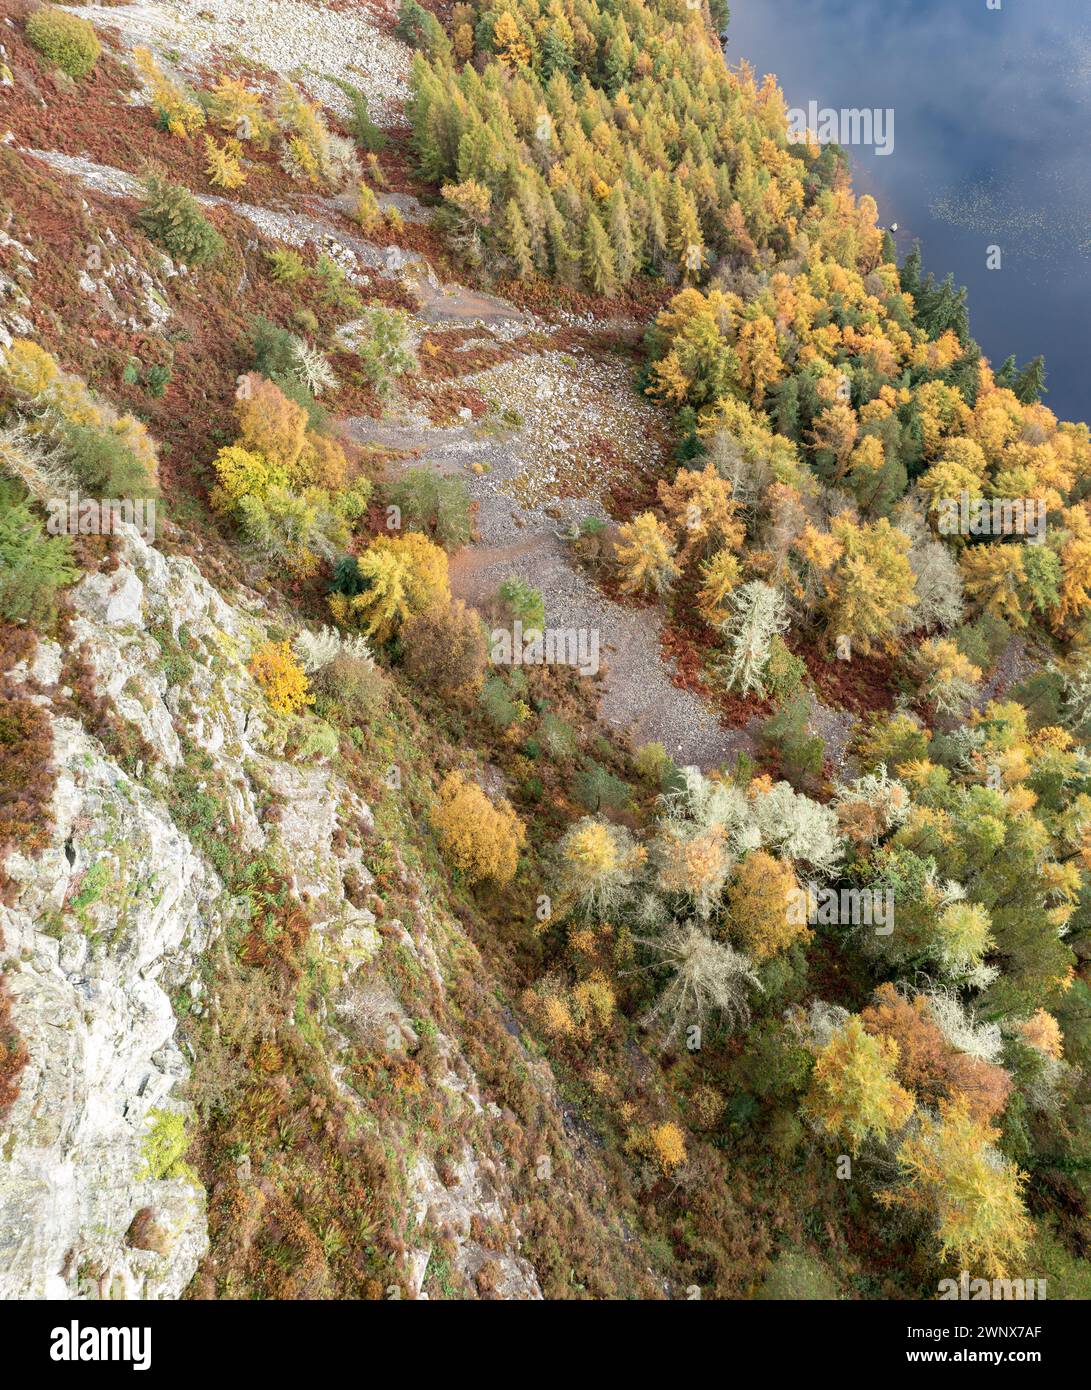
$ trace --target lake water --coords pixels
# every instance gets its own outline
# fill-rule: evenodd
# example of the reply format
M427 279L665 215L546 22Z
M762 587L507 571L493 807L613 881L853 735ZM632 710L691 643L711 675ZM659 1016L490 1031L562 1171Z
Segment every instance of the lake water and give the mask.
M996 368L1013 352L1021 365L1040 352L1046 355L1048 404L1061 418L1091 421L1091 152L1091 0L1000 0L1000 8L989 8L986 0L732 0L726 50L729 62L750 61L758 74L776 73L790 107L892 111L892 134L876 126L872 145L848 146L857 191L875 196L883 225L899 224L895 238L902 257L919 237L926 269L968 286L972 333ZM884 135L892 147L886 156L875 152Z

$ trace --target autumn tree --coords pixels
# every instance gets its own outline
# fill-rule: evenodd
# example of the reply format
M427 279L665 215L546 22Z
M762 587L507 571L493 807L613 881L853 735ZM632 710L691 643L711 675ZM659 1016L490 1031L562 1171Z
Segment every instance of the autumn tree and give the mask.
M670 485L663 480L658 483L658 496L665 519L680 544L676 558L683 569L694 559L724 547L734 550L740 549L746 532L736 517L737 508L731 496L731 484L721 477L712 463L701 470L681 468Z
M250 672L263 691L271 707L281 713L294 715L313 703L306 674L293 653L289 643L267 641L258 646L253 652L249 665Z
M721 627L729 621L730 615L729 597L738 584L741 573L740 560L727 548L718 550L702 568L702 583L697 596L697 606L702 618L712 627Z
M460 772L451 772L443 780L431 817L442 851L452 865L474 882L492 881L502 887L515 875L519 854L526 837L525 828L506 798L494 804L480 787Z
M582 266L585 279L597 295L612 295L617 287L617 276L613 250L608 236L597 214L592 211L588 216L584 232L582 251Z
M408 618L402 630L402 643L407 671L417 683L440 694L449 695L475 691L481 684L488 656L484 630L477 612L459 600L446 605L438 604Z
M798 912L799 886L791 866L761 849L755 849L745 856L737 868L728 890L727 901L733 933L744 951L760 963L811 937L804 914Z
M972 1119L964 1100L942 1104L939 1118L923 1115L919 1130L904 1141L897 1154L903 1177L902 1186L880 1195L888 1204L902 1206L933 1221L942 1258L977 1275L1000 1278L1023 1261L1033 1228L1021 1198L1026 1177L994 1147L1000 1132L984 1121Z
M571 828L561 842L559 849L566 895L573 898L588 916L602 916L615 909L634 880L635 872L642 861L642 854L637 848L629 832L600 818L584 817Z
M675 543L668 529L652 512L646 512L620 527L615 548L615 558L621 570L621 589L627 593L666 593L682 571L674 559Z
M910 539L905 533L892 526L885 517L870 525L858 526L846 519L833 523L832 534L843 548L830 576L826 602L829 636L848 635L856 648L866 654L878 646L887 645L909 625L915 602L915 579L908 557Z
M386 641L412 613L419 613L436 604L446 604L450 599L447 556L443 550L417 531L400 536L376 538L356 563L352 593L336 592L329 597L330 610L339 623L356 625L379 642Z
M897 1043L890 1038L869 1036L859 1016L852 1016L817 1053L809 1090L803 1102L803 1111L817 1128L835 1142L845 1143L854 1157L868 1139L884 1140L904 1126L914 1109L913 1097L894 1079L899 1052Z

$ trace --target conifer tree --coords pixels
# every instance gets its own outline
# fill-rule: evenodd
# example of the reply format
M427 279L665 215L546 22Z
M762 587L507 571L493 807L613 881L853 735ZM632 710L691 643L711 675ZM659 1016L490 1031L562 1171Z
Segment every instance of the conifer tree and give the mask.
M617 276L614 255L608 236L596 212L591 212L588 216L584 233L581 263L584 278L597 295L612 295L617 289Z
M534 272L534 262L531 254L528 233L518 205L514 199L509 199L504 212L504 233L505 249L514 262L518 278L525 278Z
M628 284L636 268L636 256L628 209L622 184L618 183L608 200L609 237L618 279L622 285Z
M1039 355L1026 365L1016 376L1012 388L1018 400L1024 404L1035 404L1047 390L1045 383L1046 378L1044 356Z

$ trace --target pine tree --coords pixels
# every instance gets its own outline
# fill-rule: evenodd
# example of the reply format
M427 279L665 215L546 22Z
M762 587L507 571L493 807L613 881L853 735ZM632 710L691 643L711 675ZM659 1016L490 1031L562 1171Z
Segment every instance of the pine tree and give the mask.
M591 211L588 216L584 233L581 263L584 278L597 295L611 295L617 290L617 275L614 255L609 239L597 214Z
M1012 388L1018 400L1024 404L1034 404L1040 401L1042 395L1047 392L1044 356L1039 355L1026 365L1018 374L1013 384Z
M618 280L623 285L628 284L636 268L636 257L629 215L623 185L619 182L615 187L607 204L609 223L609 238L614 257Z
M1014 354L1009 356L995 374L995 382L997 386L1009 389L1013 388L1017 375L1017 360Z
M505 249L514 262L519 278L524 279L533 273L534 267L526 225L515 200L510 198L505 209L503 231Z
M543 80L547 82L557 73L567 76L571 74L573 66L573 58L571 50L556 24L552 24L547 28L541 49L541 75Z
M899 273L900 287L903 293L907 293L916 298L921 287L922 271L922 256L919 242L915 242L913 248L907 257Z

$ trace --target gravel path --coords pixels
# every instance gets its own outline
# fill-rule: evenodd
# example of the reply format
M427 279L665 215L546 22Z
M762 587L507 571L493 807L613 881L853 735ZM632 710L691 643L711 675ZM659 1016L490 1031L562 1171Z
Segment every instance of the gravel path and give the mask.
M308 89L326 105L344 115L348 110L343 92L321 75L334 76L366 91L373 118L401 125L411 56L406 46L378 30L367 8L336 10L298 0L164 0L160 3L139 3L119 6L91 5L69 7L76 13L100 25L115 28L126 46L149 45L162 57L177 51L181 68L194 76L217 53L238 53L284 77L305 78Z
M598 498L610 475L593 469L594 438L605 430L613 443L624 444L629 468L650 460L654 451L647 438L648 406L633 395L627 363L603 363L589 355L547 353L517 359L463 380L497 401L497 420L514 409L520 422L500 431L491 415L484 429L474 422L439 429L420 416L391 412L381 422L362 417L344 422L354 439L409 454L394 469L426 466L461 479L478 504L479 542L451 558L451 584L454 595L478 606L488 604L505 578L520 577L543 592L548 626L597 631L604 675L600 714L608 722L631 733L635 742L660 741L677 762L713 769L750 740L744 731L726 729L699 697L674 685L660 653L661 612L613 603L574 561L560 532L589 514L606 515ZM582 486L581 496L557 496L558 483Z

